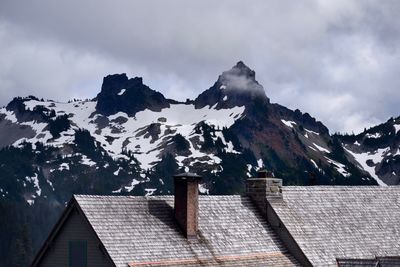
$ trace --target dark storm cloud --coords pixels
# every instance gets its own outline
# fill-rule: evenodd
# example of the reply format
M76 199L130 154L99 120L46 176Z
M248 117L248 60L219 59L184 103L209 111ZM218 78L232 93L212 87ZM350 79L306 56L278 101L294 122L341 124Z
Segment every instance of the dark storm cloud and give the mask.
M398 106L400 78L399 43L400 22L397 18L400 11L400 1L251 1L102 1L27 1L23 2L3 0L0 5L0 104L6 104L13 96L33 94L39 97L58 99L95 97L100 88L102 77L110 73L126 72L130 76L143 76L145 82L168 97L181 99L192 98L213 84L219 74L241 60L256 71L258 81L263 85L272 101L307 112L318 118L335 131L358 131L366 126L400 115Z

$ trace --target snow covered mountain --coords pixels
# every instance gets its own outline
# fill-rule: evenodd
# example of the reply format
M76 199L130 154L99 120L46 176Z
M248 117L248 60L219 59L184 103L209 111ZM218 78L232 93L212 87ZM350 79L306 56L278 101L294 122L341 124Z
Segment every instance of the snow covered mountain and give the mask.
M346 135L338 136L342 141L344 148L350 159L353 159L360 168L366 171L381 185L396 185L400 184L400 117L392 118L384 123L371 128L357 135Z
M94 99L63 102L40 99L33 96L14 98L7 106L0 109L0 213L8 216L0 216L0 240L0 252L9 255L15 254L13 244L20 238L24 244L31 244L25 238L32 237L32 246L23 248L29 256L37 247L50 229L49 221L54 221L73 193L110 194L135 194L144 195L172 193L173 184L172 175L180 171L197 172L203 176L203 182L199 188L202 193L221 194L242 193L246 178L254 175L257 168L266 168L273 171L275 176L283 178L285 184L313 185L318 184L342 184L351 185L374 184L399 184L400 168L399 142L400 118L392 119L357 136L341 135L331 135L325 126L307 113L297 110L293 111L270 101L263 87L256 80L255 72L239 61L233 68L222 73L214 84L195 99L181 102L165 98L162 94L146 86L139 77L129 79L125 74L110 75L104 78L100 93Z
M243 180L258 168L265 167L271 169L288 183L305 184L359 184L382 183L379 172L373 172L366 162L356 162L352 157L359 158L355 145L345 144L345 156L341 155L342 148L337 136L331 137L327 128L308 114L290 110L277 104L271 104L263 88L255 79L255 72L239 61L233 68L222 73L212 87L202 93L194 100L183 103L165 98L162 94L149 88L139 77L130 79L124 74L110 75L104 78L100 93L92 100L61 102L39 99L35 97L16 98L0 111L0 146L5 154L31 149L30 166L22 175L12 169L8 170L10 177L0 179L0 193L6 198L9 191L7 184L15 182L16 193L32 204L41 195L42 187L48 187L48 194L59 201L60 192L65 196L82 188L81 181L87 179L89 187L82 190L115 193L159 194L170 193L172 186L170 176L180 169L201 173L205 177L201 192L227 193L241 191ZM389 178L388 183L399 183L395 178Z

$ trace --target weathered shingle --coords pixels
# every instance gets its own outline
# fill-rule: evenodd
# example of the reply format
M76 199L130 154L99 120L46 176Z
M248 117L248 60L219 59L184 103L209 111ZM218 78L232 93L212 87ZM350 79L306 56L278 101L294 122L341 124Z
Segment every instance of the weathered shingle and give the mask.
M180 231L174 219L173 212L173 196L145 197L121 196L98 196L76 195L75 198L107 250L117 266L125 266L129 263L133 266L173 266L177 265L194 266L202 265L209 266L297 266L298 264L288 253L265 219L259 214L248 197L236 196L199 196L199 238L195 240L187 240Z
M394 256L392 257L377 257L377 259L379 263L379 267L400 267L400 256Z
M338 259L337 262L338 267L380 267L377 259Z
M288 186L283 188L283 200L274 199L269 201L272 207L306 256L314 266L336 266L336 258L365 259L373 259L377 257L400 255L400 187L356 186L316 186L304 187Z
M400 257L377 257L373 259L337 259L337 261L338 267L400 267Z

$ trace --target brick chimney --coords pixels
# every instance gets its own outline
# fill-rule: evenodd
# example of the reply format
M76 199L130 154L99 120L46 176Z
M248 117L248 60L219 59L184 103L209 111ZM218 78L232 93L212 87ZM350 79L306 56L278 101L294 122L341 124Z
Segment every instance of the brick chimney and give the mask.
M267 203L267 199L282 199L282 179L274 178L272 177L272 173L265 170L260 170L257 174L257 178L250 178L246 180L246 195L250 197L258 207L264 215L266 215Z
M183 173L174 176L174 181L175 193L174 198L175 204L175 218L187 238L190 239L197 238L198 222L198 185L202 178L198 175L193 173Z

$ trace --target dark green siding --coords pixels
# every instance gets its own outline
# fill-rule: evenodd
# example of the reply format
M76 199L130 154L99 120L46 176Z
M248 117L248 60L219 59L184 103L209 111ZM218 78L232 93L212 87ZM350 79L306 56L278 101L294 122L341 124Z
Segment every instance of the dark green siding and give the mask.
M86 242L87 262L87 266L94 267L108 267L113 266L100 249L100 243L98 242L94 232L82 216L74 209L68 217L49 248L45 253L39 265L41 267L70 267L70 241L82 241Z

